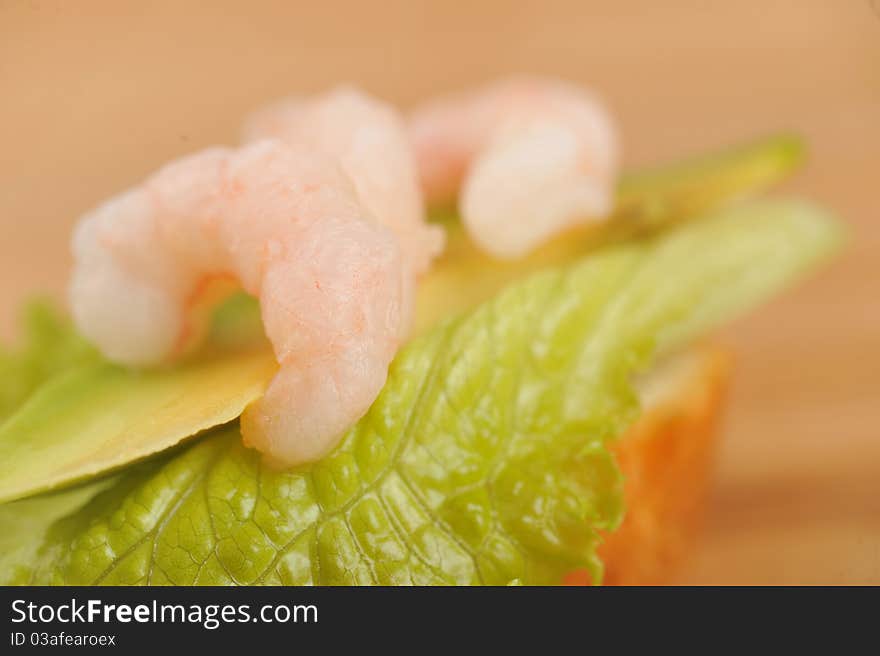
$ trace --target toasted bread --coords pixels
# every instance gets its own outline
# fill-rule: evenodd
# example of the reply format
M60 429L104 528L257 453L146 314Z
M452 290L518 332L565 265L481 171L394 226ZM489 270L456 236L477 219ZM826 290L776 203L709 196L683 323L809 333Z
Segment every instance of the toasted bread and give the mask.
M704 506L713 456L715 431L727 381L730 357L719 348L699 347L664 362L638 384L644 412L642 416L615 445L614 449L625 479L626 518L617 530L606 535L599 553L605 565L604 583L610 585L646 585L668 583L694 532ZM589 576L584 572L573 572L565 580L568 585L589 584Z

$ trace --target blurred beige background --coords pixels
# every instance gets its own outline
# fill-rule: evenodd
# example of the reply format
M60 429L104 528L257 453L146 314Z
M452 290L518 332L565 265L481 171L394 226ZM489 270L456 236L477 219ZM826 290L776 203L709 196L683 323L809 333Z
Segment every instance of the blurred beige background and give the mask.
M230 2L82 0L0 0L0 334L8 338L19 301L35 291L61 292L66 271L68 230L79 214L108 195L130 185L171 157L217 142L234 143L241 115L260 103L294 91L310 91L349 80L402 104L511 71L551 73L589 84L604 94L621 121L629 165L650 164L777 129L798 130L811 141L812 163L789 187L836 208L853 229L846 255L812 281L729 330L724 338L737 349L738 365L724 433L712 509L699 543L678 581L689 583L880 583L880 169L880 0L667 1L403 2Z

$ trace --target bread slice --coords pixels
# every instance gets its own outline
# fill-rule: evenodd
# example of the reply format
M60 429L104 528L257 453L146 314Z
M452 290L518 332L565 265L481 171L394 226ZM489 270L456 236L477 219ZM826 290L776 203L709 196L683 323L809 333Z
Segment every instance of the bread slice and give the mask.
M700 346L664 362L637 384L645 413L613 447L625 478L626 516L618 530L607 535L598 552L605 563L605 585L643 585L660 584L670 581L700 518L707 492L717 425L729 371L729 356L719 348ZM589 576L584 572L573 572L564 582L570 585L589 584Z

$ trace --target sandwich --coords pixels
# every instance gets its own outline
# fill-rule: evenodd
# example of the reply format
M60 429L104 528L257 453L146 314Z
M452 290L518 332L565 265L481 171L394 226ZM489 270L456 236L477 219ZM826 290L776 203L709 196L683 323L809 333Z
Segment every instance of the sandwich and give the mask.
M765 193L799 166L805 149L797 136L779 135L640 172L620 172L614 123L595 97L565 82L516 78L426 104L406 116L354 89L339 89L318 98L295 98L258 112L246 122L241 146L206 150L174 163L85 216L75 231L69 314L42 302L28 306L21 345L0 353L0 583L26 585L557 585L664 583L682 559L703 511L731 354L712 342L712 332L797 282L833 255L843 240L838 219L810 201Z

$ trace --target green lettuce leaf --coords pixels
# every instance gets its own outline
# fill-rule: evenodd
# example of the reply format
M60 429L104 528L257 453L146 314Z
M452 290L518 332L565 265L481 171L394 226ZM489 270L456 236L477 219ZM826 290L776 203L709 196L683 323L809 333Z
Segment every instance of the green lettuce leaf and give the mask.
M107 477L95 480L55 493L42 495L18 501L0 505L0 568L0 580L15 580L22 576L27 576L27 569L21 564L29 562L44 541L51 526L58 520L78 510L96 496L98 492L111 486L116 479Z
M7 583L100 584L437 584L551 584L573 569L587 568L598 581L602 567L595 553L600 531L615 529L622 516L621 477L607 445L639 415L638 401L631 380L658 356L675 349L771 295L826 257L840 240L837 226L825 213L803 202L781 201L742 205L653 238L606 248L576 264L530 276L465 315L435 327L400 351L380 398L331 455L312 467L277 472L262 465L257 455L243 447L235 425L219 429L192 445L141 465L46 531L35 554L7 568Z
M22 318L22 331L24 343L17 351L6 351L0 348L0 423L22 405L39 386L56 375L77 367L97 361L99 357L96 351L74 331L71 323L52 307L51 303L44 301L33 301L26 306Z

